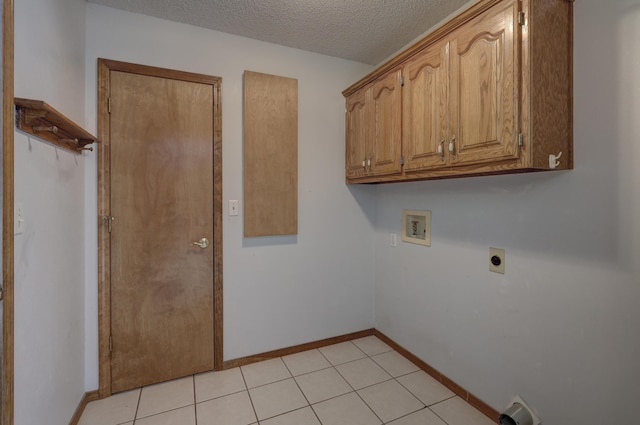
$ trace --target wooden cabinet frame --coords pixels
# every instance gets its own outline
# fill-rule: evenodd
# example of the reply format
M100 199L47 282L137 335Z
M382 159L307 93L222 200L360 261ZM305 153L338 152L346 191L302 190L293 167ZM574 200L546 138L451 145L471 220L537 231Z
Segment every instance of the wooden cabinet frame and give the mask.
M370 172L347 172L347 183L374 183L541 171L573 168L573 101L572 97L573 59L573 2L569 0L481 0L342 92L348 103L359 91L374 85L394 70L401 69L404 81L403 94L401 155L398 159L405 164L400 171L377 176ZM435 76L437 67L442 68L444 83L439 83L438 101L432 98L419 100L433 105L419 106L431 110L426 119L411 117L411 91L418 74L426 69ZM472 53L471 63L494 57L494 64L505 67L483 80L469 72L466 77L460 72L460 60L457 50L459 42L478 50ZM478 80L489 85L495 108L490 112L468 92L461 93L461 74L471 86ZM562 159L557 167L551 167L549 157L562 152ZM473 131L469 132L457 124L466 118ZM431 132L425 137L416 137L413 130ZM347 135L347 152L353 152Z
M402 130L401 126L402 94L401 87L402 76L401 69L396 69L389 72L370 84L360 89L348 97L346 107L346 127L347 137L346 166L347 178L354 178L393 175L402 172L401 157Z

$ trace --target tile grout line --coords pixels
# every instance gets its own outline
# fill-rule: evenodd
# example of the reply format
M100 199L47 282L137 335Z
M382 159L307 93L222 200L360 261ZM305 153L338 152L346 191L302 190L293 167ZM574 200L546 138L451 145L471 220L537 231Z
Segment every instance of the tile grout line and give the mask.
M380 422L382 425L384 422L362 397L358 392L345 377L341 374L339 370L334 366L336 371L347 383L353 390L356 395L374 415ZM369 356L354 343L352 341L352 345L353 345L361 352L366 356L363 358L368 358L372 361ZM362 360L363 359L358 359L354 361ZM348 362L341 364L346 364L350 362Z
M391 379L383 381L379 383L368 386L361 389L361 390L375 386L387 382L394 381L407 391L410 395L420 403L423 407L414 411L408 413L399 417L393 419L389 422L385 422L380 418L379 418L383 424L387 424L398 420L405 417L409 416L418 412L425 409L429 409L426 403L422 402L414 393L403 385L398 379L398 378L419 372L419 369L408 373L397 376L394 376L372 357L396 351L391 347L390 350L383 352L370 355L366 353L368 357L373 363L379 367L384 371L391 376ZM363 398L363 402L373 411L373 409L368 405Z
M174 408L169 409L165 411L155 413L144 417L138 418L136 418L134 422L145 419L154 417L165 414L166 413L172 412L190 407L192 405L185 405L187 406L182 406ZM127 423L129 422L124 422Z
M429 407L427 408L439 419L443 422L448 425L448 422L445 421L444 418L443 418L439 415L433 410Z
M391 378L396 381L399 385L409 392L412 396L425 406L423 409L427 408L431 411L430 407L448 400L457 396L455 393L451 396L443 399L431 404L428 404L424 402L410 389L403 384L399 379L410 375L420 373L422 371L419 367L417 370L413 371L400 375ZM384 367L375 361L376 360L371 357L395 351L392 347L389 351L387 351L369 356L373 362L386 372L390 374ZM374 384L363 388L368 388L379 384ZM387 380L380 383L388 382L391 380ZM398 418L393 420L400 419ZM416 412L412 412L411 414Z
M240 372L246 389L247 394L249 398L256 421L255 423L259 423L260 421L258 418L257 414L247 383L242 367L239 367Z
M334 367L338 373L346 381L365 404L384 425L385 423L362 397L359 393L359 391L387 382L394 381L407 391L410 395L420 403L424 407L394 419L390 422L392 422L415 413L421 410L429 408L429 406L421 400L410 390L403 385L403 384L397 379L420 371L420 369L396 376L394 376L372 357L396 351L389 346L389 350L382 352L369 355L354 343L357 348L365 354L366 358L370 359L375 365L379 367L391 377L391 378L374 384L366 386L357 390L351 385L335 366ZM358 359L350 362L342 363L341 365L358 361L363 359Z
M414 392L401 382L398 378L400 378L408 376L413 374L417 374L425 371L419 370L393 378L399 383L399 384L417 399L428 408L429 407L440 403L450 399L456 396L454 392L452 396L447 397L443 399L430 404L428 404L424 402L420 399L418 397ZM442 385L442 384L438 382L438 384Z
M399 420L407 417L422 411L425 410L431 410L428 408L429 407L425 405L424 407L406 414L399 417L391 420L391 421L384 423L383 424L383 425L387 425Z
M293 379L306 401L309 407L316 418L321 425L322 425L322 422L313 408L312 405L304 392L300 386L296 378L293 374L289 367L282 356L281 359L287 369L292 376ZM302 376L312 373L324 370L328 370L330 368L324 368L316 371L305 374L297 375ZM328 361L321 352L317 350L320 354L322 356ZM301 410L302 409L296 409ZM311 351L313 350L308 350Z
M360 395L358 392L365 389L394 380L424 407L394 419L394 421L416 413L426 408L436 415L439 419L445 421L430 408L431 407L451 399L457 397L455 394L451 396L433 403L429 404L423 402L408 388L402 383L399 379L410 375L420 373L420 369L395 376L391 375L385 368L373 359L373 357L379 355L396 351L392 348L386 351L369 354L361 349L357 344L352 343L358 350L363 353L365 357L334 365L329 360L319 349L315 349L329 364L330 366L307 372L294 376L290 368L284 360L284 356L276 358L284 365L289 377L253 387L258 388L292 379L303 396L306 402L305 406L278 414L268 418L264 418L265 421L310 407L316 418L322 424L313 406L299 384L296 378L331 369L332 369L346 382L348 386L363 402L372 413L383 423L382 419L378 415ZM336 367L369 358L372 362L390 376L390 378L364 387L357 390L350 384ZM258 418L254 403L249 390L243 369L239 366L238 368L244 384L245 389L209 399L201 402L211 401L231 395L238 394L243 391L247 391L256 419ZM197 389L194 375L192 375L193 401L196 425L198 424L197 413ZM143 387L139 389L138 401L134 421L134 423L143 418L137 418L141 401L142 391ZM338 398L350 393L336 395L325 400L318 401L317 404ZM186 407L187 406L183 406L153 415L147 416L149 417ZM251 424L257 424L257 422Z
M196 388L195 375L196 374L192 375L193 383L193 397L194 415L194 419L195 425L198 425L197 410L197 406L196 399L197 401L196 392Z
M353 391L351 392L353 392L359 397L356 390L355 389L351 384L351 383L347 381L337 368L327 357L319 348L318 350L320 353L327 361L335 371L347 384ZM335 399L339 397L341 397L351 393L347 393L342 395L336 396L326 400L321 401L326 403L326 401ZM318 419L322 425L322 422L315 411L315 410L312 405L312 409L318 418ZM365 354L356 344L352 343L359 350L366 356L366 352ZM340 363L342 364L346 364L351 362L344 362L346 363ZM355 360L352 361L354 361L361 360L359 359ZM372 411L376 417L375 412ZM371 410L369 406L367 404L367 406Z
M135 425L136 422L138 418L138 413L141 401L142 393L144 387L139 388L139 392L138 399L134 416L133 425Z
M195 402L196 405L201 404L215 400L218 400L225 397L238 394L242 392L247 391L247 389L242 389L244 390L233 391L227 394L215 396L216 397L209 398L199 401ZM257 388L259 387L254 387Z

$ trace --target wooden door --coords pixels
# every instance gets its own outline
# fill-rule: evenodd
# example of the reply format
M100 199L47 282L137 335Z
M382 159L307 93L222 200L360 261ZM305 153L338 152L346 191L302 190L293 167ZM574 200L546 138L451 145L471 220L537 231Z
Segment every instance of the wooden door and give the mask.
M213 246L201 247L193 243L204 238L213 241L213 119L214 89L212 85L111 70L110 77L111 112L110 116L111 214L115 219L112 223L111 244L111 388L115 392L214 369L213 288Z
M417 171L438 168L448 165L448 158L446 154L447 146L450 137L448 113L448 91L449 87L448 68L448 42L440 42L426 49L407 63L403 70L405 83L403 93L403 144L405 160L404 171Z
M454 141L451 164L482 163L517 158L518 154L517 144L518 66L518 45L515 32L517 28L518 1L504 1L466 24L453 34L450 47L451 61L451 82L450 101Z
M366 164L367 158L367 126L368 122L367 118L366 97L367 90L364 88L349 96L346 100L346 174L347 178L355 178L364 176L367 169Z
M400 173L402 169L401 161L402 143L402 101L401 70L396 70L373 83L371 88L369 124L371 151L370 157L371 161L370 175L384 175Z

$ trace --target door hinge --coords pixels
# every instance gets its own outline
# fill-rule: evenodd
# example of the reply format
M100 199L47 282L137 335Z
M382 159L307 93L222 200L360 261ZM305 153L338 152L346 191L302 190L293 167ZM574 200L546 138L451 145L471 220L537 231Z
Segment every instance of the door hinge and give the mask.
M111 99L109 96L108 100L107 104L108 102L107 108L108 106L108 112L110 115L111 111Z
M110 335L109 338L109 352L111 353L113 350L113 346L112 335Z
M401 86L404 86L405 85L405 81L403 76L400 77L400 82Z
M523 145L523 134L521 133L520 132L517 136L517 145L520 149Z
M523 25L525 25L525 13L521 11L519 12L518 13L518 24L522 26Z
M404 156L401 155L400 160L400 164L402 167L405 163L405 159Z

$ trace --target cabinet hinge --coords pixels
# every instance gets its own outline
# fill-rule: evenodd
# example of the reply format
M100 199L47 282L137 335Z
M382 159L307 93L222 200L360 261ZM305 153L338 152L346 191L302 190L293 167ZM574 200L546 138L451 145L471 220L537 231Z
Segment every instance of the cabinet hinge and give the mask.
M111 99L109 96L107 104L108 103L107 107L108 105L108 112L110 115L111 111Z
M112 334L111 336L110 334L109 339L109 351L110 353L114 350L113 349Z
M400 77L400 82L401 86L404 86L405 85L405 81L403 76Z
M525 25L525 13L521 11L519 12L518 13L518 24L522 26L523 25Z
M400 160L400 164L402 167L405 163L405 159L404 156L401 155Z
M110 234L112 231L113 225L112 227L113 222L115 219L115 217L108 215L110 216L104 216L103 215L102 220L106 222L108 231Z
M517 144L520 149L523 145L523 135L524 134L520 133L517 136Z

